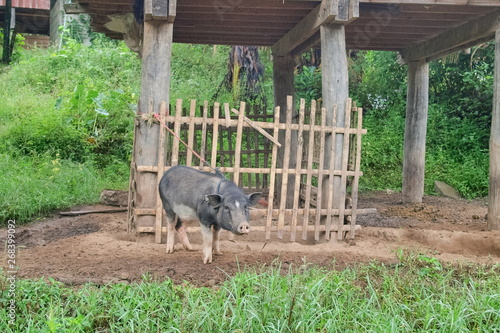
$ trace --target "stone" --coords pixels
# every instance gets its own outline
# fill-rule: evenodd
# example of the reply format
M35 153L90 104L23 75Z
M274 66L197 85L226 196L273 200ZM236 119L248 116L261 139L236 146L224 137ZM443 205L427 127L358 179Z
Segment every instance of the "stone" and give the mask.
M104 190L101 192L100 199L100 203L104 205L107 205L124 207L128 206L128 191L112 190Z
M449 185L441 181L436 180L434 183L434 190L439 194L446 197L456 199L460 199L462 198L458 191Z

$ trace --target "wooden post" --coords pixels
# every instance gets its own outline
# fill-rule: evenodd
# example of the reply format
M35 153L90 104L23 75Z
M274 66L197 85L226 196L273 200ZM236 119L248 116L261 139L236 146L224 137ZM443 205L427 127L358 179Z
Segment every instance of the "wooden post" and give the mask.
M423 60L418 62L410 62L408 65L408 79L406 119L404 139L403 183L402 189L403 197L403 201L407 203L421 203L424 191L425 155L425 145L427 125L428 101L429 75L429 64Z
M490 148L490 163L489 186L489 199L487 225L489 230L500 230L500 30L496 30L495 59L494 89L493 102L493 107L491 127Z
M294 96L294 60L291 54L287 54L283 56L275 56L273 59L273 76L274 98L275 106L280 106L280 122L285 123L287 116L287 96ZM291 137L291 146L282 145L278 151L278 165L279 169L284 167L294 169L296 165L296 161L295 154L291 154L289 161L288 166L283 166L284 158L284 150L297 146L297 133L293 130ZM293 208L293 202L295 183L295 178L291 174L288 179L286 208ZM279 143L285 143L285 131L280 130L279 135ZM279 192L281 188L281 177L279 175L277 187ZM278 197L282 197L281 193L278 193Z
M6 0L5 2L4 17L4 28L3 32L4 34L3 47L3 51L2 62L7 64L10 62L11 54L10 50L11 50L10 38L11 34L11 22L12 4L12 0Z
M346 50L345 29L344 25L334 24L326 24L321 26L320 30L321 38L322 64L322 90L323 108L326 109L326 125L331 127L334 122L334 105L337 105L337 117L336 121L337 127L342 128L351 124L345 124L346 101L349 94L347 57ZM332 152L333 136L329 133L325 139L325 145L324 168L329 169L341 170L343 154L343 134L336 134L334 151L335 157L332 167L330 161ZM333 209L339 209L343 202L339 202L339 198L338 194L341 193L341 177L335 175L333 185L333 193L328 193L329 185L329 177L323 177L321 185L325 195L322 196L321 207L325 209L328 203L330 195L333 195ZM339 217L333 217L333 225L339 225Z
M139 103L138 113L159 113L161 101L169 102L171 62L173 23L157 20L159 21L145 21L144 25L141 97ZM158 166L157 152L159 140L159 126L147 120L141 119L136 130L136 144L133 156L136 166ZM158 183L156 174L148 172L136 172L135 208L142 209L155 209ZM155 226L155 216L135 214L136 218L135 222L138 227Z

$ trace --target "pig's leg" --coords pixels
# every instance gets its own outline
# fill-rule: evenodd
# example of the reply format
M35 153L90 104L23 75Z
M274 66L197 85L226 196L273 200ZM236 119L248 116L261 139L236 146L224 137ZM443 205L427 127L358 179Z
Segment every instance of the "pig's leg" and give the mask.
M213 239L212 230L211 226L208 226L201 223L201 230L203 238L203 262L204 264L211 263L212 261L212 243Z
M217 255L218 255L222 254L220 250L220 236L221 228L214 225L213 228L213 253Z
M178 233L179 237L180 240L185 250L193 250L193 248L191 245L187 236L186 227L185 227L180 219L178 219L178 221L175 227Z
M167 214L167 228L168 234L167 232L166 252L169 253L173 253L174 251L175 237L175 219L177 219L177 216L173 217L169 217Z

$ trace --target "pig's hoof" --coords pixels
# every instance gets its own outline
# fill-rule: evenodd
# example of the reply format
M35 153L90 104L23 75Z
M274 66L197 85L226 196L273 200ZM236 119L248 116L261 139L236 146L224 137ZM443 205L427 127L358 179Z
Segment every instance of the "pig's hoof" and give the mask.
M203 258L203 262L204 264L208 264L212 262L212 258L211 256L209 257Z
M174 248L173 247L171 248L167 247L166 250L166 252L167 254L174 253Z
M188 244L186 245L184 244L183 246L185 250L192 251L193 251L193 249L192 245Z
M218 251L214 251L214 255L222 255L223 254L220 250Z

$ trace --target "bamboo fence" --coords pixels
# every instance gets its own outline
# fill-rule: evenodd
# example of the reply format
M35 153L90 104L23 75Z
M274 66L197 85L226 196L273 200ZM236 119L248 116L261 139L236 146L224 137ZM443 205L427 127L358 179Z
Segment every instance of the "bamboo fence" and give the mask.
M290 96L287 101L287 117L281 123L279 118L280 110L276 107L272 116L256 108L249 108L248 115L245 103L241 102L238 110L216 102L211 108L206 101L201 108L197 108L195 101L191 101L189 108L183 108L182 100L178 100L173 113L169 113L165 103L161 104L161 115L142 114L142 118L150 118L152 126L159 126L158 166L137 166L132 162L131 183L134 184L134 174L141 172L157 173L158 183L162 176L170 167L180 164L211 172L216 167L246 192L261 191L266 195L267 207L251 209L252 231L264 231L267 239L275 232L278 239L282 239L285 232L290 234L290 240L295 241L299 232L305 241L313 234L316 241L323 232L328 240L331 233L337 233L337 239L354 238L356 229L356 215L372 213L374 209L357 209L359 177L363 175L360 169L361 139L366 130L362 128L362 109L354 106L349 98L346 102L345 124L351 124L346 129L326 124L326 109L318 109L314 100L307 109L305 101L301 99L297 117L294 117L294 106ZM156 242L161 243L162 233L167 231L164 211L158 194L156 207L129 207L129 231L155 233ZM336 134L343 134L343 150L339 156L335 156L334 143L328 148L325 143L326 135L335 138ZM324 168L325 149L332 149L330 166L336 158L342 158L342 169ZM155 225L135 225L136 215L155 215ZM278 165L278 149L284 149L283 165L289 165L290 157L295 154L296 168L284 168ZM287 204L287 188L290 177L295 177L293 201ZM333 177L341 177L342 191L333 195ZM295 131L297 136L297 146L291 146L291 138ZM284 131L285 142L278 143L279 131ZM167 132L167 127L173 131L174 135ZM334 210L334 199L339 203ZM131 199L135 189L131 186ZM256 218L262 222L255 225ZM188 149L182 142L193 149ZM194 152L199 152L199 158Z

